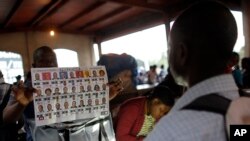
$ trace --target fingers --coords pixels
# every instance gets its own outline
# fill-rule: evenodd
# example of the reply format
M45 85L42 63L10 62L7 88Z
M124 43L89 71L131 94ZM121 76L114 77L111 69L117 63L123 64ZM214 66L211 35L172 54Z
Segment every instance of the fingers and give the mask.
M107 85L109 86L113 86L118 87L118 86L123 84L123 80L122 82L121 78L118 78L117 80L109 82Z
M120 93L124 90L123 86L123 82L120 78L115 81L111 81L113 82L108 83L108 85L110 89L109 88L110 92L110 100L117 96L118 94L122 94Z
M124 90L123 85L123 80L122 82L121 78L119 78L115 81L110 81L112 82L108 83L108 86L112 89L117 92Z
M14 96L15 98L19 103L20 104L24 106L28 105L27 104L33 100L33 93L37 91L37 90L31 87L26 87L23 82L24 81L20 81L16 86L15 84L12 88L13 93L14 91Z
M118 79L115 85L117 87L122 85L123 84L123 80L122 82L121 78L118 78Z
M12 88L12 92L13 90L15 94L21 91L22 90L24 90L24 86L23 81L20 81L17 85L13 85Z
M109 86L116 86L120 84L122 82L120 78L114 81L112 81L106 84Z
M16 94L18 90L18 86L14 86L16 85L12 86L12 88L11 88L14 93Z
M22 91L26 93L30 93L37 92L37 90L32 87L29 87L25 86L24 82L22 81L20 81L17 85L13 86L13 89L15 92L20 91L18 92Z

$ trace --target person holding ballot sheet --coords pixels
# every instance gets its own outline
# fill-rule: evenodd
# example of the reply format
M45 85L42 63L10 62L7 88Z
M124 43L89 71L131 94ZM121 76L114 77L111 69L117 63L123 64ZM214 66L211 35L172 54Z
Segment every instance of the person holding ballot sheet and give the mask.
M34 112L33 97L33 92L36 92L36 89L32 88L31 84L31 80L26 80L26 83L20 82L17 86L13 91L9 100L8 104L4 110L3 115L3 120L7 123L13 122L17 120L18 120L23 114L26 122L26 127L25 127L27 134L27 138L26 136L27 141L60 141L61 139L60 137L57 129L48 127L40 126L35 126ZM52 49L47 46L43 46L36 49L33 54L33 62L32 66L35 68L44 68L57 67L57 62L56 55ZM117 85L109 85L110 89L110 97L112 98L116 96L122 89L121 82L117 82ZM67 77L64 73L59 75L64 78ZM37 75L37 80L40 79Z

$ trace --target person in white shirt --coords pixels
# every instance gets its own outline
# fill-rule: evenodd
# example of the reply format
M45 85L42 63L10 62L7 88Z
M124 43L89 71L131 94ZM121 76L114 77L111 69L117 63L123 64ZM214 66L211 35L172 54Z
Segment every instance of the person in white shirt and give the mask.
M174 78L177 82L187 86L187 90L183 95L176 103L170 112L160 120L153 130L144 141L223 141L227 140L223 115L211 112L182 109L187 105L199 97L215 93L232 100L239 97L238 89L231 74L225 74L226 66L232 53L237 37L237 28L235 20L232 14L228 8L222 4L214 1L199 1L188 8L178 16L173 25L170 33L169 48L169 60L170 70Z

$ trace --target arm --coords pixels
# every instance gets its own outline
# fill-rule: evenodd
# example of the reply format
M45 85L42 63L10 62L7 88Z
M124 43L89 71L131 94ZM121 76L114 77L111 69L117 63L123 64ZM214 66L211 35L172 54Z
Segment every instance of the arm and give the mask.
M17 102L12 102L14 103L8 103L8 104L5 108L3 112L3 121L6 123L11 123L16 121L21 117L23 112L25 108L26 107Z
M138 116L140 110L138 106L130 104L125 104L127 105L123 105L120 110L117 118L118 118L116 129L116 137L117 141L132 141L143 140L137 138L136 135L132 135L131 132L131 131Z
M34 89L32 88L25 88L22 82L17 86L13 87L11 96L9 101L3 112L3 119L5 123L15 122L15 121L19 120L19 119L22 115L24 110L29 103L33 100L33 95Z

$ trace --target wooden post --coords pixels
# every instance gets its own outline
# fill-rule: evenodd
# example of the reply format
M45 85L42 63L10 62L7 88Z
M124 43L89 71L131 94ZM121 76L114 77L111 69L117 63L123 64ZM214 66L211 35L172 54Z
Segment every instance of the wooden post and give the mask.
M99 59L101 57L102 53L101 43L99 42L97 43L98 47Z

